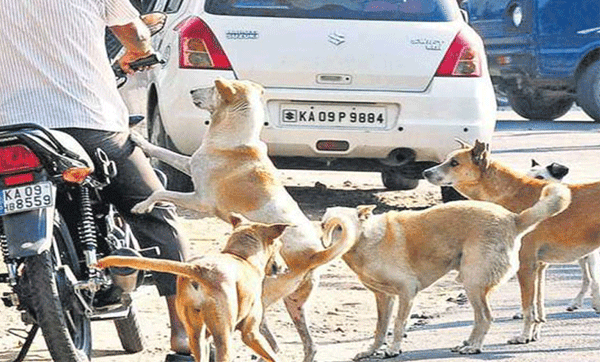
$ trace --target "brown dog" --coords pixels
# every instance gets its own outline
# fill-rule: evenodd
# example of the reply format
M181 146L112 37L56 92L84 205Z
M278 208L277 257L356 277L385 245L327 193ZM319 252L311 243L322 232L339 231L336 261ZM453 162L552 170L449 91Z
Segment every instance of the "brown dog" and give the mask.
M277 249L275 241L290 224L278 224L242 223L241 219L232 215L230 221L235 229L221 253L204 255L188 262L178 262L160 259L133 257L109 256L98 261L98 268L115 267L124 267L170 273L178 275L176 301L177 312L186 329L192 353L197 361L208 361L208 349L206 341L206 332L212 335L216 350L216 362L232 361L231 337L234 330L240 330L243 342L267 361L278 361L276 354L259 331L263 313L261 298L262 284L265 278L265 268Z
M470 337L461 345L455 347L453 351L468 354L480 353L484 338L491 324L492 319L488 296L493 289L514 274L518 267L518 253L521 237L535 225L548 217L565 209L569 202L569 189L559 184L552 184L545 188L539 202L517 215L496 204L476 201L458 201L419 211L390 212L378 215L371 215L372 207L345 208L337 207L327 209L322 221L325 242L337 232L341 234L340 238L351 239L354 246L341 257L358 276L365 286L374 292L377 301L378 319L374 342L368 351L356 355L355 359L373 356L383 346L392 310L394 296L398 295L399 303L394 332L394 343L383 352L387 358L399 354L405 327L415 295L436 281L451 270L459 270L458 280L463 284L474 311L474 325Z
M283 222L293 224L281 237L282 245L281 254L290 271L265 280L263 291L263 304L265 308L282 298L293 322L298 330L304 349L304 362L311 362L316 352L316 347L311 337L306 314L306 303L318 283L318 275L312 271L315 267L326 263L343 254L348 248L342 243L323 249L316 229L284 187L279 178L278 173L268 156L266 144L260 140L259 135L265 121L264 104L262 97L263 89L260 85L247 81L217 79L213 87L196 89L191 92L194 104L200 108L211 112L211 121L200 147L191 157L185 156L151 144L139 135L132 134L132 139L148 156L156 158L190 175L194 184L194 191L190 193L173 192L166 190L155 191L149 198L133 207L132 212L142 213L150 211L156 202L171 202L177 205L222 217L232 212L238 213L251 220L266 223ZM265 323L261 329L275 351L277 346Z
M522 334L510 340L509 343L520 344L536 340L540 337L541 324L545 322L544 297L545 271L549 263L569 263L577 260L600 246L600 214L597 209L600 204L600 182L568 185L572 195L572 202L565 211L542 222L531 232L523 237L522 246L519 256L520 266L517 274L521 290L522 308L524 316L524 326ZM490 159L487 145L477 141L473 147L462 142L462 149L452 152L443 163L424 171L424 177L432 183L438 185L452 186L470 199L492 201L514 212L519 212L533 205L549 181L535 179L515 171L496 161Z

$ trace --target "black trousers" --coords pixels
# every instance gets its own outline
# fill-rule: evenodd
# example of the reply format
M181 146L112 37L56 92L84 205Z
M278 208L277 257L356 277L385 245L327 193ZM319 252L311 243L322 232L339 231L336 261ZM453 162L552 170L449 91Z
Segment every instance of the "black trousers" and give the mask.
M59 129L73 136L84 148L92 158L97 170L101 167L95 156L95 150L100 147L117 166L117 176L111 180L111 184L102 190L102 198L114 204L131 228L141 247L145 248L157 246L160 250L160 258L179 261L185 260L187 253L187 242L182 235L176 219L175 206L164 206L156 205L151 213L145 214L133 214L129 211L134 205L148 197L152 192L163 188L147 158L139 148L134 146L133 142L129 139L129 133L121 132L111 132L95 130L74 128ZM176 291L176 278L173 274L153 273L156 285L161 296L167 296L174 295Z

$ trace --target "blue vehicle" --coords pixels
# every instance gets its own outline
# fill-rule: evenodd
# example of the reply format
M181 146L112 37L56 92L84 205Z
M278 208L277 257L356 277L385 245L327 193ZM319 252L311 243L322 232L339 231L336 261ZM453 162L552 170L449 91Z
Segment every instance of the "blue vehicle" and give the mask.
M595 122L600 122L600 1L594 0L463 0L460 7L468 13L470 23L483 39L486 49L491 77L497 91L506 94L509 102L515 112L528 119L555 119L565 114L575 101Z

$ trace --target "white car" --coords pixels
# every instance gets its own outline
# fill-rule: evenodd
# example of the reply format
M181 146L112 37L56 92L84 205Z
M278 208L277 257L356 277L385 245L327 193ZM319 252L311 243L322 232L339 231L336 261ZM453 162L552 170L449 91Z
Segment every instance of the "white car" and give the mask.
M455 137L471 142L477 139L487 142L491 140L496 118L495 96L488 72L482 41L466 22L455 0L397 0L375 1L319 0L157 0L152 10L169 13L166 28L154 37L154 46L167 62L143 76L143 97L128 95L130 104L135 100L148 117L148 132L152 142L189 155L198 148L210 120L209 114L193 106L190 94L191 89L211 86L217 77L252 80L265 86L265 105L268 111L261 137L267 143L270 156L279 168L381 171L383 184L389 189L410 189L416 187L422 170L443 160L447 153L458 147ZM179 188L180 179L170 171L170 188Z

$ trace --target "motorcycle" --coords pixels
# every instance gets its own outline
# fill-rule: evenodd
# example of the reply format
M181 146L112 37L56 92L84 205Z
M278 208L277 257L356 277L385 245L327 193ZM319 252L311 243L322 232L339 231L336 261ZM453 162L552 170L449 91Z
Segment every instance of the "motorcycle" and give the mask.
M99 258L109 255L132 255L157 256L158 248L141 250L129 227L111 204L102 199L100 192L118 172L114 164L100 148L91 156L69 135L34 124L21 124L0 127L0 248L7 271L0 274L0 283L7 283L11 290L0 297L6 307L15 307L20 311L24 323L32 326L15 362L23 361L30 348L36 333L41 330L52 358L57 361L80 362L89 361L92 348L91 321L113 320L122 346L126 352L135 353L144 349L144 342L131 296L134 290L148 280L147 275L132 269L99 270L93 267ZM160 62L156 54L129 65L136 71ZM101 169L95 169L91 157L97 157ZM116 77L122 79L124 74L114 67Z

